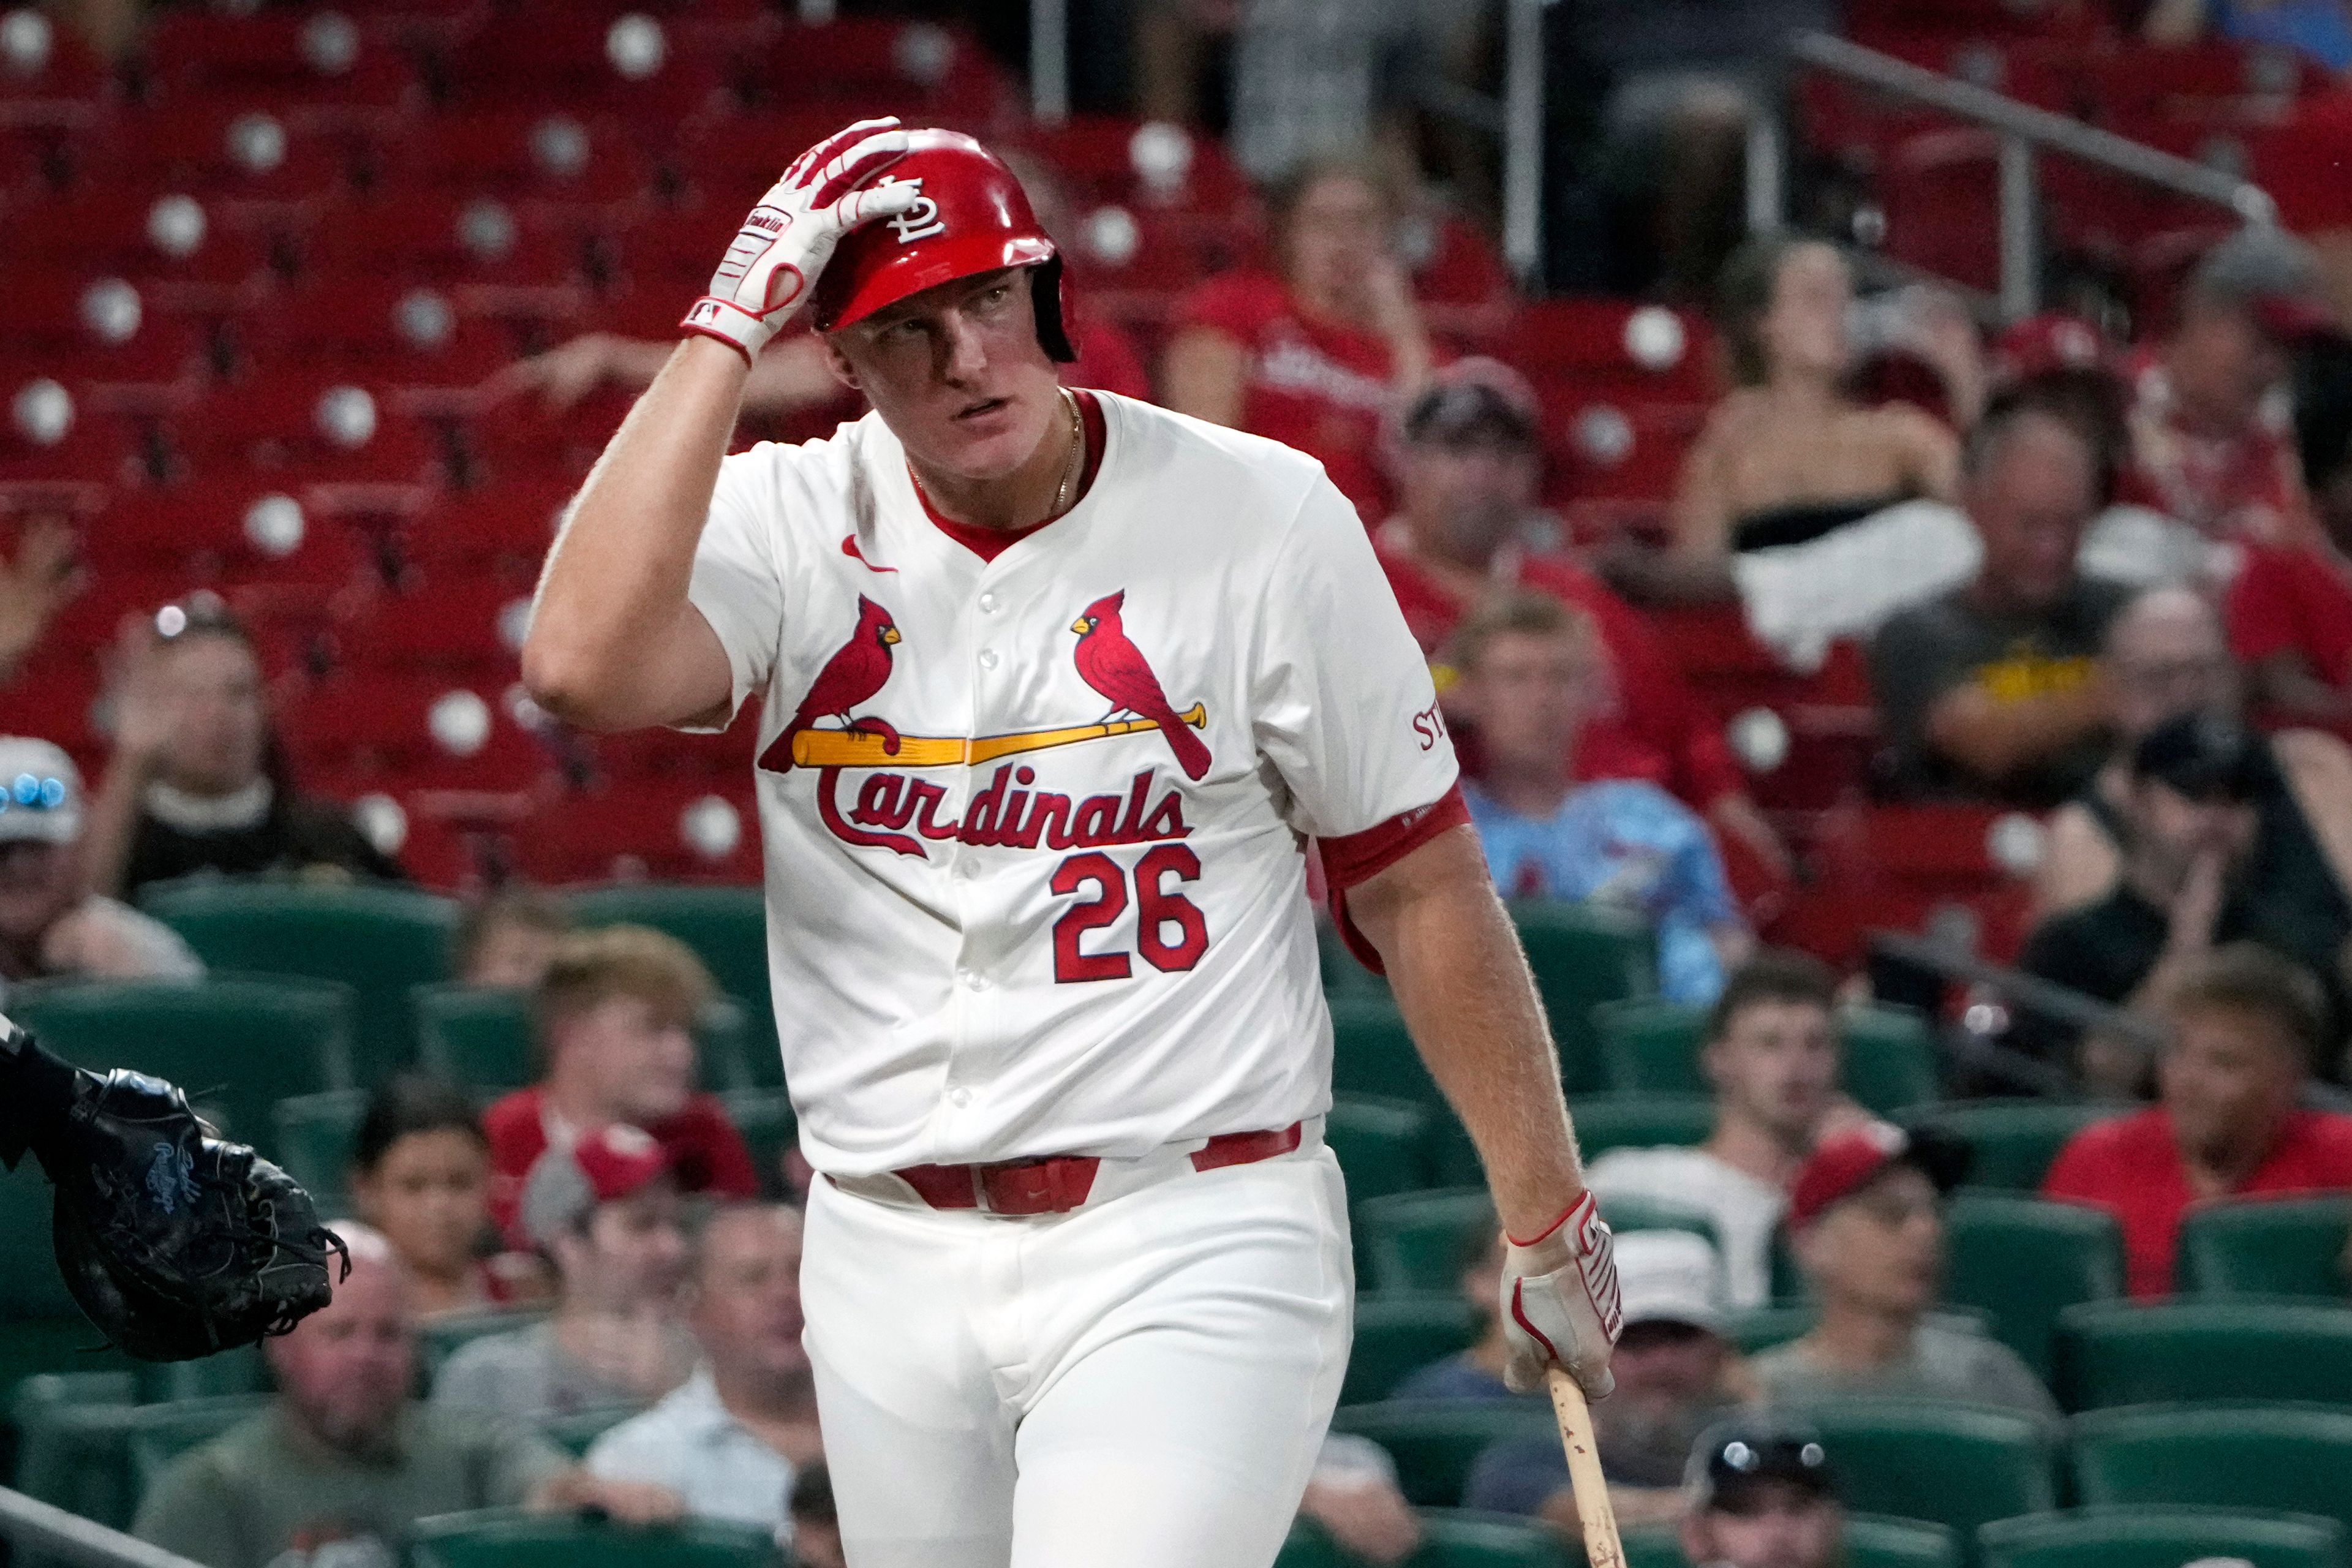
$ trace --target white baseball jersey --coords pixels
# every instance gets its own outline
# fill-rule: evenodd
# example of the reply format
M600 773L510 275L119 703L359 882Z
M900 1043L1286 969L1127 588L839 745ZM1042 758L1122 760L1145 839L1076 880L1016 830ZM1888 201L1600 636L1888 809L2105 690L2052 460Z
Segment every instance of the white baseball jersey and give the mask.
M1073 510L986 557L934 521L912 483L901 446L876 414L801 447L764 444L724 460L689 594L727 649L736 704L761 691L758 774L774 1005L803 1150L817 1169L837 1175L1072 1152L1130 1158L1174 1142L1287 1125L1328 1108L1331 1031L1320 988L1301 836L1342 841L1341 861L1450 817L1457 771L1429 676L1355 511L1312 460L1278 444L1100 393L1100 470Z

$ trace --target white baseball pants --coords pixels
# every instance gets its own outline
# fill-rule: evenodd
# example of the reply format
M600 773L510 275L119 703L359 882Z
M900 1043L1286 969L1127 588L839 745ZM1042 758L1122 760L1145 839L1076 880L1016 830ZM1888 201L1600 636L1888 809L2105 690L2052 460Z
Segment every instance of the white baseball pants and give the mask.
M1272 1564L1291 1523L1335 1405L1349 1344L1353 1281L1343 1184L1334 1156L1313 1139L1289 1155L1201 1173L1184 1169L1064 1215L1015 1219L887 1203L815 1183L808 1212L802 1292L826 1451L849 1568L1258 1568Z

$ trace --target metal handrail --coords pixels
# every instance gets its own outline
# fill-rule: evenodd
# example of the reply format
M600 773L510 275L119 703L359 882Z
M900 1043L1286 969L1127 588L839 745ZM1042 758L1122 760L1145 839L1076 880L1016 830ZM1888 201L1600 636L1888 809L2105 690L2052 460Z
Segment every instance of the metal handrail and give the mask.
M2000 135L2000 302L2004 315L2016 320L2039 308L2036 154L2051 152L2230 211L2248 225L2275 226L2277 207L2266 190L2250 181L1830 35L1815 31L1794 40L1790 53L1798 62L1990 129ZM1749 149L1750 223L1758 228L1777 226L1783 153L1777 136L1768 132L1751 135Z
M187 1559L15 1490L0 1487L0 1534L21 1551L28 1548L63 1560L78 1568L199 1568Z

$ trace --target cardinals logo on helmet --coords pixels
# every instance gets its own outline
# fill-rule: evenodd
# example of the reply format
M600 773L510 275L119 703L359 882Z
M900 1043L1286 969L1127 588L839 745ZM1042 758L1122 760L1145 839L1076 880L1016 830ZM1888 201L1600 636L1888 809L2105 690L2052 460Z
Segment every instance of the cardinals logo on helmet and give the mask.
M1211 752L1171 706L1148 660L1129 637L1119 617L1125 595L1123 588L1087 605L1070 628L1079 636L1074 656L1078 672L1087 685L1111 703L1106 721L1125 712L1159 727L1188 779L1199 781L1211 764Z
M945 232L947 225L940 216L938 204L930 196L919 195L918 199L905 211L884 219L902 245ZM876 184L882 185L904 184L913 185L919 193L922 182L920 177L906 180L898 180L887 176Z

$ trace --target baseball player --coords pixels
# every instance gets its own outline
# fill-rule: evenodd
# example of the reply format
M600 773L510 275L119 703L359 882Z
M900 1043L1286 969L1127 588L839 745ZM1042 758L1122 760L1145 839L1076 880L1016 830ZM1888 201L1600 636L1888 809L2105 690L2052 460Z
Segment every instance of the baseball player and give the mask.
M1246 1568L1276 1556L1333 1408L1349 1348L1352 1282L1343 1189L1320 1134L1332 1050L1306 885L1305 838L1317 838L1344 930L1388 973L1421 1049L1484 1154L1511 1249L1504 1285L1515 1387L1536 1388L1555 1361L1601 1395L1618 1316L1609 1234L1585 1192L1539 1003L1470 832L1432 684L1354 511L1312 460L1278 445L1109 395L1064 389L1063 265L1005 165L968 136L860 121L800 156L750 215L673 353L591 474L548 561L522 661L536 699L583 726L719 728L755 693L773 992L803 1149L815 1169L803 1279L807 1337L848 1561L866 1568ZM826 440L726 454L743 379L763 343L805 307L835 374L873 405Z

